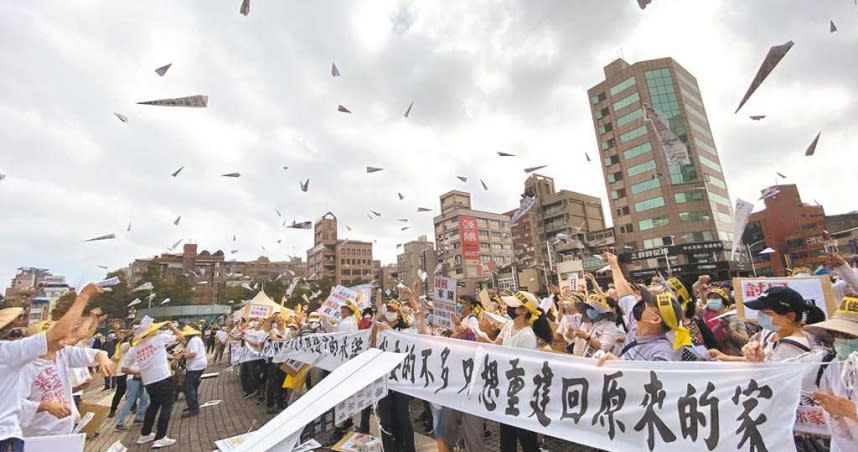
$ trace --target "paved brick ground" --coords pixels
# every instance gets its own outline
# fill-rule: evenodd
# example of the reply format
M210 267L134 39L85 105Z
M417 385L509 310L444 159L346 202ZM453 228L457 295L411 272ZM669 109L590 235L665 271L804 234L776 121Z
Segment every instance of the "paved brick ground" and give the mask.
M168 437L178 439L177 444L161 450L174 451L208 452L216 449L213 441L244 433L263 424L274 416L266 414L265 406L256 404L255 399L242 400L237 376L222 364L208 367L207 372L220 372L217 377L203 380L200 387L200 403L212 400L223 400L218 406L202 408L198 417L182 419L181 414L186 405L181 394L172 411ZM98 436L87 441L86 452L102 452L118 439L131 451L151 450L151 443L141 447L134 443L140 434L141 424L131 425L128 432L119 432L114 429L115 419L108 419L100 427ZM96 377L92 386L84 396L84 400L102 405L109 406L114 391L101 391L101 377ZM546 450L553 452L571 452L595 450L554 438L546 437L544 443ZM498 450L498 423L488 422L487 429L490 433L485 442L485 452ZM417 452L430 452L436 450L435 441L431 436L416 434ZM332 443L331 431L316 438L323 444ZM412 403L412 417L416 418L423 410L417 403ZM373 418L372 431L377 434L376 422ZM422 427L414 422L417 431Z

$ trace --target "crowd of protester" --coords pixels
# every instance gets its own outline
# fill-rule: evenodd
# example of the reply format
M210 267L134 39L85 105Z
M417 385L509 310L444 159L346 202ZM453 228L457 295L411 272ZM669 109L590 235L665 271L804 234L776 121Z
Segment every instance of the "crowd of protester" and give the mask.
M460 295L452 329L443 329L432 320L432 303L419 293L420 283L400 290L395 298L384 300L380 292L373 306L362 309L352 300L343 305L339 322L302 309L280 311L265 319L240 318L220 324L190 323L181 328L171 322L155 322L150 318L132 321L103 335L95 330L105 319L96 308L84 315L88 300L102 289L92 283L82 289L66 314L56 322L43 321L30 325L23 334L12 326L21 308L0 309L0 389L6 397L0 404L0 451L23 451L23 437L69 434L79 418L80 392L92 382L94 370L103 377L104 390L114 390L109 415L118 431L128 431L128 417L143 425L137 443L159 448L176 443L168 434L170 416L179 390L184 393L185 417L199 414L198 390L207 366L229 361L232 353L242 352L238 373L243 397L264 405L271 416L277 414L328 375L325 370L305 365L294 369L264 353L266 343L314 333L373 330L373 342L379 330L390 329L569 355L592 360L597 367L608 360L665 361L729 361L782 362L807 359L818 364L818 374L801 389L824 408L831 439L796 433L795 440L798 450L858 450L858 396L855 392L858 338L858 275L841 257L830 255L827 262L839 308L826 320L823 312L789 287L772 287L756 300L744 303L744 309L756 312L755 320L743 320L737 314L731 285L714 283L705 275L692 282L657 276L646 283L632 283L625 278L615 255L602 256L611 269L612 281L603 288L592 275L586 275L579 287L560 289L554 285L543 298L524 291L482 291L478 296ZM376 406L362 410L357 427L350 420L336 426L337 437L352 428L368 434L372 410L376 414L385 451L415 451L415 430L434 436L439 451L540 450L541 436L513 425L500 424L498 439L490 440L486 419L390 391ZM422 414L414 424L411 409L422 406ZM797 276L809 270L796 268Z

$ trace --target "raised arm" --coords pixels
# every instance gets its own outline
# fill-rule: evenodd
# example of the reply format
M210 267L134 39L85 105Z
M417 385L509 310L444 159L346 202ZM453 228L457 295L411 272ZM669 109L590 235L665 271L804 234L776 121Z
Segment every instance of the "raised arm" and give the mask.
M633 294L633 290L623 274L616 255L609 252L607 252L602 255L603 259L607 262L611 269L615 286L617 291L618 297L621 297Z
M102 293L102 289L97 285L90 283L81 290L65 315L50 328L46 332L47 345L50 351L56 350L62 347L64 341L71 338L74 334L75 327L83 313L84 309L94 295Z

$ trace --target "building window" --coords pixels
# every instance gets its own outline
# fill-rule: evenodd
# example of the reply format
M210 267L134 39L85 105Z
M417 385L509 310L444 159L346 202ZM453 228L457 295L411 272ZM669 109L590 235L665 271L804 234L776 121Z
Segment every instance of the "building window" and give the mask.
M646 142L628 149L624 151L623 155L625 159L630 159L642 155L649 153L652 149L652 146L650 142Z
M669 224L668 216L660 216L656 217L639 221L639 230L643 231L665 226Z
M687 192L674 193L675 203L684 203L698 201L703 201L703 196L702 191L691 191Z
M665 206L664 198L661 196L657 197L638 202L634 204L635 211L639 213L648 210Z
M635 85L635 80L634 76L633 76L615 85L608 90L611 96L617 95L617 94L634 85Z
M654 170L656 167L654 160L650 160L640 164L632 166L627 169L627 173L630 177L647 172Z
M698 157L700 161L703 165L708 167L711 169L718 171L719 173L722 171L720 165L713 161L708 159L702 155L698 155Z
M479 230L479 237L482 239L487 239L489 236L489 231L483 230Z
M483 228L487 227L487 220L483 218L478 218L477 220L478 226Z
M700 121L700 123L704 125L708 125L708 121L706 117L695 108L692 107L684 103L685 107L685 111L695 118Z
M643 109L638 109L631 112L617 119L617 127L621 127L625 125L635 121L638 119L643 117Z
M729 199L709 191L708 194L710 201L712 201L727 207L729 208L730 207L730 203Z
M679 212L680 221L685 222L690 222L709 221L710 217L706 211L694 211L690 212Z
M718 187L724 190L726 190L726 186L724 182L719 179L714 177L714 176L708 174L704 176L706 176L706 180L708 184Z
M620 136L620 142L625 143L638 137L643 136L647 134L647 129L645 125L631 130L621 135Z
M694 130L696 131L701 135L709 139L710 140L714 141L714 140L708 130L693 120L689 120L689 123ZM686 111L692 111L687 109Z
M610 166L619 163L619 158L616 154L612 156L606 157L603 159L605 166Z
M617 172L613 173L609 173L607 176L609 182L612 183L619 181L623 179L622 172Z
M703 104L701 100L695 95L685 89L684 87L680 86L680 91L684 99L688 100L697 105L702 109L703 108Z
M488 243L481 243L479 244L480 250L484 250L486 251L490 250L490 244Z
M660 182L658 178L652 178L652 179L632 185L630 188L631 194L637 194L653 189L660 187Z
M633 228L632 224L628 224L624 225L621 225L619 228L620 232L623 233L630 233L634 232L634 228Z
M684 82L687 86L696 92L698 92L697 84L691 79L687 76L686 76L680 71L676 71L676 74L680 80L680 81Z
M607 150L615 146L617 141L613 138L609 139L601 142L601 149L603 150Z
M623 187L619 189L613 190L611 192L611 198L615 200L626 196L626 191Z
M613 103L613 107L614 111L618 111L625 107L626 107L640 100L639 92L635 92L623 98L618 101Z
M629 213L629 208L626 206L622 207L620 207L616 209L616 214L617 216L621 216L628 215Z
M692 164L688 165L668 165L668 170L670 175L671 183L675 185L685 183L696 181L698 177L696 167Z
M592 96L591 99L592 104L595 105L605 100L606 96L604 92L602 92L595 96Z
M609 122L599 126L599 133L602 134L612 131L613 129L612 123Z
M698 232L693 232L682 234L681 236L684 243L691 243L696 242L709 241L713 240L713 234L709 231L700 231Z
M733 220L732 216L721 212L716 212L716 214L718 221L728 224L732 224Z
M713 155L717 155L717 152L715 148L710 145L699 138L697 137L693 137L693 139L695 146L699 149L705 150Z

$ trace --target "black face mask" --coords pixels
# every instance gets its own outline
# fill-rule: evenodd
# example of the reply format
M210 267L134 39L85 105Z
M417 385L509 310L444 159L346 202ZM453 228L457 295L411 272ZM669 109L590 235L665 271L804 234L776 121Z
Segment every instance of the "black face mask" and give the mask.
M518 316L517 312L517 308L513 307L507 307L507 314L508 314L510 318L514 319Z
M642 300L640 301L639 301L633 306L632 313L633 316L636 321L640 321L646 306L646 303Z

